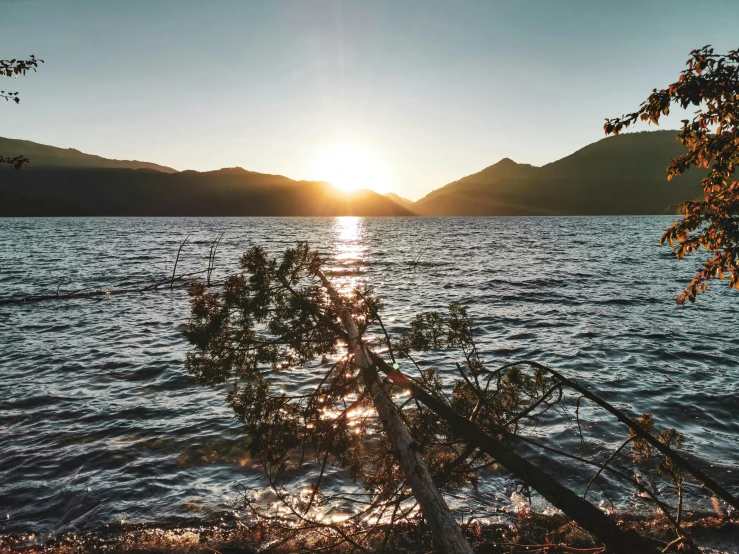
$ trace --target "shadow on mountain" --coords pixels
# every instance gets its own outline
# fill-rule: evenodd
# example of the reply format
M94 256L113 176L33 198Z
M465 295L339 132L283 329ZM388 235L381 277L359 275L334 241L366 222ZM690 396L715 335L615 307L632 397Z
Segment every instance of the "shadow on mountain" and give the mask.
M694 170L670 182L666 180L666 165L685 150L676 140L676 130L625 134L600 140L556 162L540 167L517 163L507 158L479 172L437 189L415 203L391 193L381 195L369 190L347 192L338 190L325 182L295 181L283 176L258 173L235 167L207 172L186 171L182 172L147 162L114 160L22 140L0 139L0 152L6 156L22 154L31 159L30 167L20 172L0 171L0 199L3 203L1 215L216 216L401 216L418 214L432 216L519 215L629 215L674 213L681 202L699 197L701 173Z
M47 209L42 215L71 215L68 211L73 205L86 214L105 216L336 216L345 215L368 216L398 216L413 215L412 211L395 203L391 199L369 190L340 191L325 182L295 181L282 176L257 173L238 168L231 168L208 172L189 171L169 173L147 169L35 167L33 159L29 168L18 172L8 170L0 171L0 194L42 198ZM28 214L5 209L5 215L24 215ZM52 209L56 202L58 210Z
M64 200L52 198L33 196L29 196L21 194L0 192L0 217L6 217L10 216L21 217L71 216L89 216L91 214L78 205Z
M657 131L625 134L600 140L556 162L540 167L517 163L506 158L480 172L463 178L434 191L413 204L412 209L420 215L446 216L457 215L630 215L674 213L678 203L701 196L700 182L702 175L698 172L693 172L668 182L666 171L671 159L686 151L676 140L677 131Z

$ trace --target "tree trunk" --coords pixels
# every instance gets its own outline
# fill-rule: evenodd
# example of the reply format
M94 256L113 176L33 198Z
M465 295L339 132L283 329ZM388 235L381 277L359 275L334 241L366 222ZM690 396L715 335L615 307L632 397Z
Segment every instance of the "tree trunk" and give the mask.
M401 373L391 368L387 363L374 353L370 353L371 359L379 369L395 379L403 386L409 388L415 398L424 404L449 424L454 431L492 457L514 475L536 490L553 505L606 545L611 551L626 554L653 554L657 551L654 545L633 531L625 531L621 529L599 509L567 488L541 469L517 454L496 438L489 435L477 425L455 412L447 405L416 385Z
M554 370L536 362L526 360L518 363L526 364L550 373L562 383L576 390L587 398L612 414L620 421L626 425L638 436L646 441L653 447L672 460L678 466L690 473L704 485L734 508L739 511L739 500L713 479L688 460L644 430L640 425L623 412L572 380Z
M469 545L443 497L433 483L431 475L393 401L380 381L369 353L362 343L358 328L349 310L341 310L340 319L349 340L349 350L360 370L365 387L370 393L384 430L391 442L396 456L414 495L429 526L438 550L446 554L473 554L473 550ZM337 303L341 303L341 297L322 272L320 276L324 286Z

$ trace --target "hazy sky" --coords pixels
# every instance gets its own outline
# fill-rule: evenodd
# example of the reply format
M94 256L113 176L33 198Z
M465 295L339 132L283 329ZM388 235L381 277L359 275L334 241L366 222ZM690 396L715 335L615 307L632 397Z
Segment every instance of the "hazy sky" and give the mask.
M0 88L20 91L21 105L3 104L0 136L27 139L111 157L152 161L182 169L208 170L232 165L297 178L327 179L316 157L340 144L352 145L375 159L393 191L414 199L457 178L476 172L504 157L537 165L548 163L602 137L603 119L636 109L652 88L673 82L692 49L710 43L720 50L739 47L739 1L558 1L310 0L210 1L38 1L0 1L0 58L22 57L32 53L47 61L38 73L18 80L2 79Z

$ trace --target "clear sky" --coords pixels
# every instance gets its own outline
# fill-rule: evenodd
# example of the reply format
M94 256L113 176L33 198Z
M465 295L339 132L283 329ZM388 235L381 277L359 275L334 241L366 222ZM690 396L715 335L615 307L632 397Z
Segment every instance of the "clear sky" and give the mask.
M720 50L739 47L739 1L483 0L479 1L391 0L134 1L0 0L0 58L22 57L32 53L46 61L38 73L18 80L2 79L0 88L21 92L21 105L3 104L0 136L26 139L110 157L151 161L182 169L206 170L233 166L300 179L356 178L357 182L415 199L435 188L506 158L540 166L601 138L603 120L635 109L653 88L673 82L692 49L710 43Z

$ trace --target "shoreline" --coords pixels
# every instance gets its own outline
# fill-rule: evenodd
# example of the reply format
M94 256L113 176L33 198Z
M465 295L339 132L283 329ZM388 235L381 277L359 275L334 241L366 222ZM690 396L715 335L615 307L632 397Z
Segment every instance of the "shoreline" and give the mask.
M321 541L320 533L303 532L288 540L274 536L274 531L262 523L245 523L224 513L201 519L175 518L162 522L125 523L119 522L104 524L92 531L69 531L57 536L37 534L31 530L0 535L0 553L22 553L67 554L72 552L109 553L140 552L154 553L223 554L249 554L267 550L277 553L309 551L307 546ZM599 552L599 544L586 532L562 514L547 515L524 510L504 513L507 522L472 521L463 526L467 537L478 553L513 554L523 552L571 552L575 549L593 553ZM683 526L704 554L739 554L739 517L719 517L715 514L701 513L691 515ZM668 544L674 536L667 522L659 516L639 517L623 512L615 518L621 527L633 530ZM420 554L428 551L429 531L416 525L403 525L397 534L398 539L388 552L403 552L409 554ZM341 547L324 552L349 552L349 548Z

